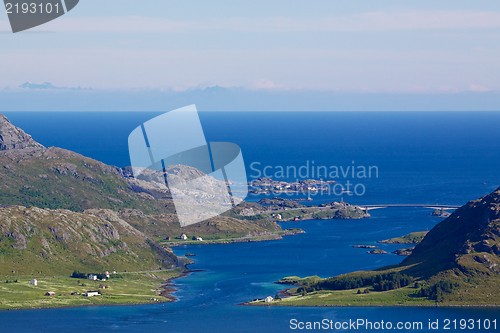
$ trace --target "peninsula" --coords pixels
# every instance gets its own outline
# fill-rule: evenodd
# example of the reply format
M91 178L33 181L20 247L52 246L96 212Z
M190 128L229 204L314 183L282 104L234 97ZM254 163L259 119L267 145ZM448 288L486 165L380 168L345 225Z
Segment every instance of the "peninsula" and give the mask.
M500 306L500 291L498 287L500 280L500 187L492 193L477 200L471 201L457 210L427 233L416 233L384 242L416 244L407 258L398 265L390 266L371 271L361 271L323 279L316 277L303 278L292 277L282 279L276 283L296 285L280 293L286 296L272 302L254 301L245 304L252 305L301 306Z

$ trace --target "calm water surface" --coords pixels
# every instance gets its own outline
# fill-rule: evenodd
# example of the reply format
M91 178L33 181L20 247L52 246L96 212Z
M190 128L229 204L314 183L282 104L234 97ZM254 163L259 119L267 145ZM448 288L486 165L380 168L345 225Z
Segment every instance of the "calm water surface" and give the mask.
M178 302L162 305L96 307L0 312L2 332L75 332L109 331L132 332L248 332L263 331L290 332L290 320L307 321L320 321L324 319L343 321L362 319L374 322L423 322L426 329L428 321L439 321L442 332L444 319L500 319L500 310L483 308L297 308L251 307L236 305L242 302L275 294L282 286L272 283L281 277L317 275L323 277L399 263L402 258L395 255L368 255L364 249L351 248L357 244L367 244L415 231L428 230L441 220L429 216L430 210L414 208L390 208L372 211L372 218L353 221L324 220L282 223L282 227L297 227L306 230L305 234L287 237L280 241L206 246L194 245L175 248L175 254L184 255L188 252L196 253L194 268L204 270L178 280ZM314 161L315 165L336 166L362 165L378 167L379 176L368 179L335 179L340 182L350 181L363 184L367 190L364 196L343 196L345 201L356 204L463 204L493 191L500 183L500 146L500 113L262 113L207 113L200 114L207 141L230 141L240 145L250 177L259 176L251 167L261 171L266 166L301 166ZM129 165L126 136L137 126L159 113L6 113L10 119L44 145L67 148L110 164L121 166ZM340 200L336 195L314 197L315 204ZM389 252L405 246L379 244L380 248ZM248 198L254 202L260 198Z

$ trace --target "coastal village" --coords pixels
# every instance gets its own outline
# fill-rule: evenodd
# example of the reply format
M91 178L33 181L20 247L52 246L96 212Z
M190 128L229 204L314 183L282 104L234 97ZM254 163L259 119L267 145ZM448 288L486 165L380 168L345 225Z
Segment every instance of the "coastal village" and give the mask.
M265 177L261 177L248 183L249 189L249 193L254 194L284 193L310 193L327 192L331 190L330 186L337 184L337 182L329 180L329 181L310 179L293 182L278 181Z
M91 281L100 281L104 282L111 277L111 273L107 271L102 274L96 274L92 273L85 275L87 279ZM86 297L101 296L101 291L89 290L83 293L73 292L70 293L70 296L77 296L81 295ZM30 280L30 285L36 287L38 286L38 279L34 278ZM71 277L76 278L80 278L86 274L79 273L75 271ZM56 296L56 291L47 291L43 296ZM97 289L103 290L107 288L107 285L101 283ZM59 296L69 296L66 294L59 294ZM85 284L80 284L78 280L78 282L81 286L85 286ZM117 274L114 270L112 274Z

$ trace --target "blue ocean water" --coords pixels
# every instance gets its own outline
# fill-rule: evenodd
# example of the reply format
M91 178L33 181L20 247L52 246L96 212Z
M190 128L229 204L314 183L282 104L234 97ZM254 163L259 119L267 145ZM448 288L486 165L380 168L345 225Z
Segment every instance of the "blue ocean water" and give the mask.
M426 329L428 321L439 320L442 332L444 319L500 319L500 309L430 308L265 308L238 306L241 302L274 294L283 287L272 283L282 277L316 275L323 277L364 269L371 269L400 262L403 258L393 255L370 256L365 250L351 248L356 244L373 244L377 241L419 230L428 230L441 220L429 216L430 210L418 208L388 208L371 211L372 218L353 221L324 220L281 223L283 227L300 227L307 233L269 242L204 246L196 245L174 248L175 253L182 256L188 252L197 254L193 268L205 270L179 280L178 302L162 305L101 307L0 312L3 327L22 332L55 332L113 330L127 332L161 331L170 332L219 332L290 331L290 320L317 321L327 318L336 321L363 319L374 321L420 321ZM500 183L500 113L466 112L455 113L317 112L245 112L231 113L201 112L200 117L208 141L227 141L236 143L241 147L249 175L254 178L268 166L267 172L274 172L278 167L311 165L322 166L377 166L379 177L363 178L349 176L332 179L344 184L348 181L365 186L365 192L362 196L342 194L344 201L356 204L443 204L458 205L492 192ZM5 114L16 125L22 128L45 146L57 146L69 149L109 164L128 166L127 136L134 128L160 113L136 113L120 112L98 113L12 113ZM341 199L336 195L314 196L313 204ZM392 251L401 246L381 245L382 249Z

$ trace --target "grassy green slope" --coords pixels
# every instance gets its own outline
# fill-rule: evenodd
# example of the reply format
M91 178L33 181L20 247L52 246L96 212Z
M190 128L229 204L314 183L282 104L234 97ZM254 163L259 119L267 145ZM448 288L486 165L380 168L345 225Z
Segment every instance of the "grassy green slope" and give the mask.
M421 242L428 233L428 231L425 231L421 232L415 232L399 237L393 238L386 240L380 241L377 243L398 244L417 244Z
M115 168L67 150L51 147L53 148L12 150L0 151L0 164L4 166L0 170L0 204L7 204L56 209L66 209L78 212L97 207L117 210L125 208L140 209L148 213L163 212L162 207L147 195L134 193Z
M93 210L85 214L72 212L67 210L53 210L15 206L0 209L0 276L26 276L69 275L75 270L88 273L110 271L131 271L154 270L161 268L171 268L177 266L177 260L176 256L160 247L151 239L122 220L111 210L100 212L102 217L92 215Z

